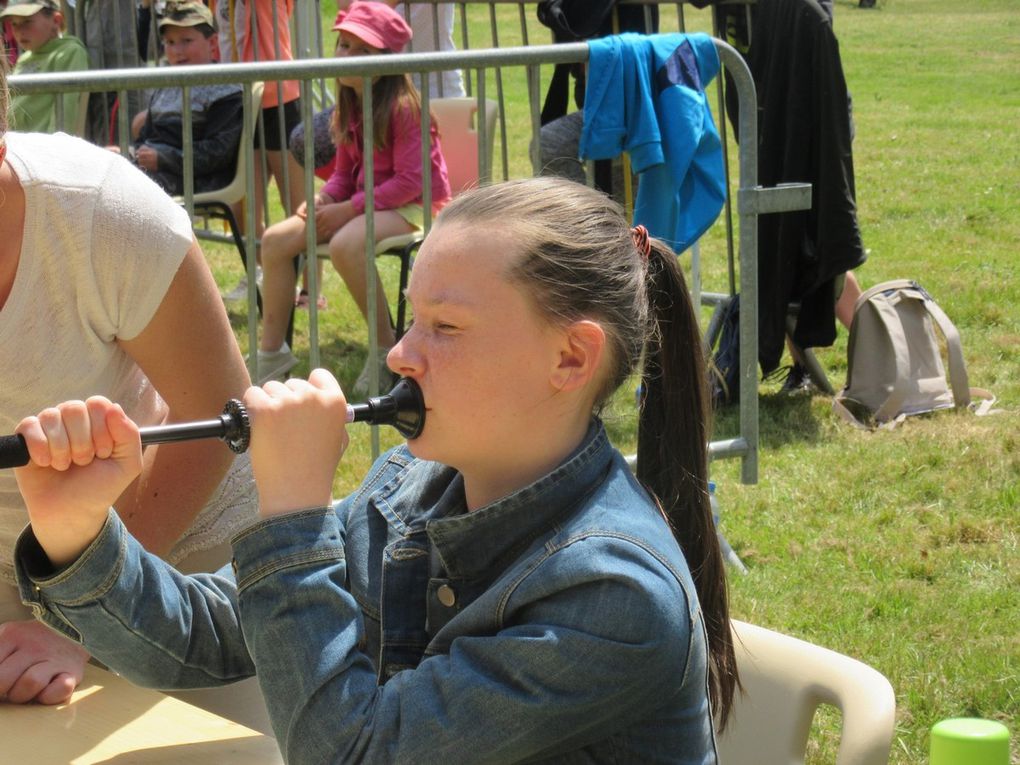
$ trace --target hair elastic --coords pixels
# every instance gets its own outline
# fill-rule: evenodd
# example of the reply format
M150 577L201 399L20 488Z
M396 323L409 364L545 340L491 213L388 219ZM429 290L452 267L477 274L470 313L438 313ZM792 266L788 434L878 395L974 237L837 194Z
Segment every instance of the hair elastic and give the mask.
M651 245L647 229L643 225L639 224L631 229L632 236L635 247L646 263L651 255Z

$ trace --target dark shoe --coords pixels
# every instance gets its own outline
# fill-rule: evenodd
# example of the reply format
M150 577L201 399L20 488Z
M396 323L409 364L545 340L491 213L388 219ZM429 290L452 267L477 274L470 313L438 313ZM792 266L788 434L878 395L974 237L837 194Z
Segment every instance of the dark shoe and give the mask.
M786 378L780 389L781 393L793 393L801 391L811 391L815 390L815 385L811 380L806 368L796 362L790 367Z
M873 8L876 4L876 0L859 0L859 8Z

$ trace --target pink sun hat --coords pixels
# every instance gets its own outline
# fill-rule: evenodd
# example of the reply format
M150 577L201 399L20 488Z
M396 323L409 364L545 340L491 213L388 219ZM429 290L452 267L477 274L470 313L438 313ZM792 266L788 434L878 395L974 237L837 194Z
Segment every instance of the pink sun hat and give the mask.
M333 30L338 31L342 30L354 35L372 47L396 53L401 52L412 36L412 30L401 14L382 2L371 2L355 0L346 11L340 11L337 15Z

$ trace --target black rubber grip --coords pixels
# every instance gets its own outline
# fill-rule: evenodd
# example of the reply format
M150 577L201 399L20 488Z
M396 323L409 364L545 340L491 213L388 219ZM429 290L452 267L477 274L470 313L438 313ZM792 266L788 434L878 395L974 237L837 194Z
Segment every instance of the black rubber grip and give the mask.
M23 466L29 463L30 459L29 454L24 438L19 433L14 435L0 436L0 469L5 469Z

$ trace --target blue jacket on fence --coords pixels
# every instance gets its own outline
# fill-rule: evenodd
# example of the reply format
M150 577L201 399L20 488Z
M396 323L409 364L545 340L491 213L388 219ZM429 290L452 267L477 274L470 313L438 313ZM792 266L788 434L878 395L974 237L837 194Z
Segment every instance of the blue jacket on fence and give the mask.
M611 444L601 423L594 419L585 440L562 464L532 484L477 510L467 513L462 476L448 466L416 459L403 446L381 456L358 491L336 505L262 520L233 538L234 570L185 577L139 546L112 511L103 531L75 563L54 573L28 526L15 551L22 597L43 621L73 639L82 638L93 655L138 684L167 689L224 684L257 673L279 744L289 765L359 762L386 763L668 763L708 765L717 761L708 694L708 649L704 621L687 563L665 519Z
M678 253L690 247L713 222L722 208L726 193L726 180L721 143L703 88L719 71L719 59L712 38L704 34L641 35L629 33L591 41L583 127L579 151L581 159L607 159L629 151L633 171L641 175L634 213L634 224L643 223L652 235L669 242Z

